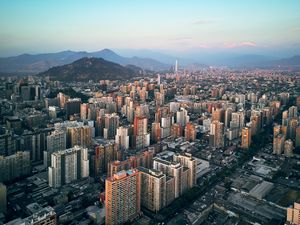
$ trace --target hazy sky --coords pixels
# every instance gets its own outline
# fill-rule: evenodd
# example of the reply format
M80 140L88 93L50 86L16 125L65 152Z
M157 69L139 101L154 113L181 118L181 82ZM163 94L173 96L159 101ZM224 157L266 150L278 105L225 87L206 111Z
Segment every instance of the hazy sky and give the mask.
M184 0L178 1L170 0L72 0L0 0L0 56L25 53L55 52L70 49L92 51L99 50L103 48L122 49L147 49L179 51L190 51L194 49L204 49L208 50L223 49L299 49L300 43L300 0Z

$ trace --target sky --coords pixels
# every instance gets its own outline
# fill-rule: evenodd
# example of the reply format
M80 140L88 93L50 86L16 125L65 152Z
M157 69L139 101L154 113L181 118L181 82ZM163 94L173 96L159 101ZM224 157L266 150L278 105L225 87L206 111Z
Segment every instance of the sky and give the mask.
M287 52L291 54L300 53L300 0L294 0L177 0L58 0L0 0L0 56L10 56L25 53L37 53L54 52L66 50L95 51L105 48L118 49L149 49L164 52L190 52L201 51L208 52L221 51L270 52Z

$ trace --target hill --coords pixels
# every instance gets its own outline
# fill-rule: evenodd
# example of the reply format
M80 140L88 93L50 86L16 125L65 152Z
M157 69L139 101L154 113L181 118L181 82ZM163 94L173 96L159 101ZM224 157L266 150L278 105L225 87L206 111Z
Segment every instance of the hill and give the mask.
M85 57L70 64L54 67L38 75L45 76L49 76L51 80L68 81L87 81L92 80L96 81L101 80L120 80L129 79L137 76L141 76L142 71L140 68L130 65L126 66L122 66L116 63L111 62L105 60L101 58L91 58Z

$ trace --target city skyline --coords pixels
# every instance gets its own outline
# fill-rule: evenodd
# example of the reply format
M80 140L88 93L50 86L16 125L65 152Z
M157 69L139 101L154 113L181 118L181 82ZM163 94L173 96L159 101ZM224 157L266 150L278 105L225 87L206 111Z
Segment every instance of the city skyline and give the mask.
M0 225L65 225L69 224L110 225L130 224L161 225L187 224L208 225L258 224L265 225L300 225L300 27L299 0L250 0L237 1L197 0L178 1L140 0L87 1L79 0L11 0L0 3Z
M195 1L181 2L165 1L161 2L153 1L115 1L111 2L97 1L89 1L89 5L82 1L22 1L14 0L1 3L0 16L1 39L0 46L1 57L11 56L26 53L39 53L56 52L65 50L86 51L94 51L106 48L117 50L136 50L140 49L153 50L165 53L176 54L185 54L197 52L207 53L218 52L263 53L275 55L279 54L292 55L298 53L300 48L300 16L298 12L300 1L244 1L240 2L232 1L221 2L215 1Z

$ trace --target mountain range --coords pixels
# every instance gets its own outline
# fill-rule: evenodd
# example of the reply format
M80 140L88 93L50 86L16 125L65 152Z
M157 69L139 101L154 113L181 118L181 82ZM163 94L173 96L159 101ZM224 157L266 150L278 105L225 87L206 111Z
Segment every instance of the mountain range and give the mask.
M132 65L128 65L124 66L100 58L84 57L70 64L59 66L53 67L44 72L43 72L38 75L43 76L48 76L51 80L66 81L87 81L92 80L96 81L103 80L124 80L134 78L132 77L142 76L143 72L141 68Z
M300 69L300 54L289 58L283 58L260 55L261 54L247 54L225 53L207 53L196 50L194 54L186 55L182 54L182 57L176 57L163 53L147 50L117 50L120 54L128 56L126 57L122 56L109 49L104 49L96 52L76 51L64 51L56 53L34 54L24 54L17 56L3 58L0 58L0 74L34 74L42 72L52 67L69 64L79 59L86 57L102 58L108 61L114 62L124 66L129 65L133 65L145 70L159 71L166 70L170 70L178 58L179 67L194 71L203 68L210 66L224 66L238 68L279 68Z
M166 70L170 68L170 65L165 64L158 61L150 58L132 57L123 57L108 49L104 49L96 52L74 51L65 51L56 53L36 54L22 54L22 55L4 58L0 58L0 72L3 73L39 73L44 71L52 67L57 66L68 64L82 58L87 57L102 58L108 61L114 62L124 66L127 65L134 65L141 68L145 70L150 70L155 71L162 70Z

